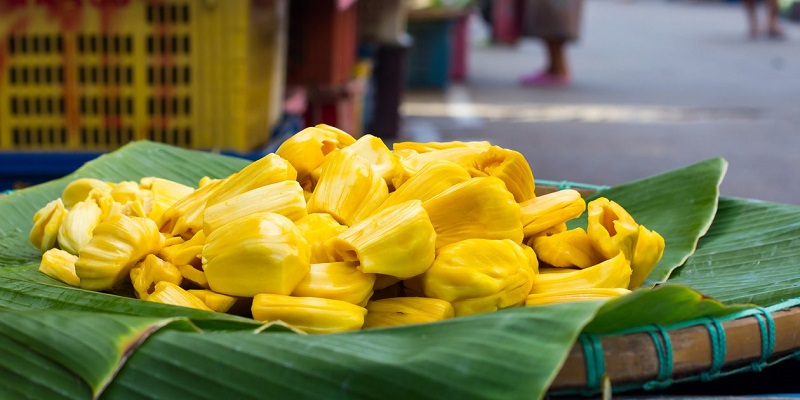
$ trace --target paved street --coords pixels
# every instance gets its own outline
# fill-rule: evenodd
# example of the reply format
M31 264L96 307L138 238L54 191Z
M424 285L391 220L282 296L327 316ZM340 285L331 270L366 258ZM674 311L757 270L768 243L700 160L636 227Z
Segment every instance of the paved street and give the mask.
M405 120L403 138L418 140L489 140L501 146L517 149L529 158L536 178L608 185L615 185L713 157L724 157L730 164L721 192L726 195L800 204L800 42L800 23L783 22L787 40L748 39L742 5L723 2L676 0L589 0L585 2L582 39L569 48L574 84L566 89L523 88L517 85L518 76L541 67L545 57L539 43L528 39L515 46L488 46L481 40L481 26L474 26L467 82L453 84L445 91L409 90L404 103Z

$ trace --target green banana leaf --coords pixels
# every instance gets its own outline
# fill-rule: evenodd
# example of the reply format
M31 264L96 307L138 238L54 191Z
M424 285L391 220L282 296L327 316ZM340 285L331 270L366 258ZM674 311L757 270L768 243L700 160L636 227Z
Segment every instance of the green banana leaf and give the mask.
M704 235L711 225L716 212L720 185L727 169L727 161L720 158L713 158L689 166L600 191L586 198L587 202L598 197L605 197L618 203L640 224L659 233L665 239L666 247L662 258L648 277L644 285L649 286L666 281L674 269L683 264L694 251L700 237ZM568 222L568 228L587 227L587 216L585 211L581 217Z
M696 251L668 282L690 285L701 292L728 304L743 303L752 303L762 306L769 306L800 296L800 206L780 204L747 199L721 198L714 223L708 232L701 240Z
M261 330L261 325L243 318L151 303L68 287L37 272L40 253L27 242L33 212L59 195L69 180L82 176L118 181L153 175L193 185L201 176L222 177L242 168L248 161L140 141L87 164L72 176L20 191L0 199L0 293L0 319L12 327L17 319L21 325L33 323L14 310L44 310L34 314L51 327L24 331L30 338L21 341L0 329L0 373L0 383L13 382L10 374L25 375L17 386L0 385L0 398L10 397L65 398L168 398L194 396L201 398L328 397L436 398L455 397L486 398L542 398L582 329L592 320L603 302L587 302L541 307L523 307L431 324L331 335L298 335L276 326ZM648 208L643 192L674 193L676 181L683 185L681 200L669 204L672 213L682 212L698 236L713 216L718 184L726 164L721 160L714 160L674 172L679 178L664 179L661 184L646 180L621 191L620 197L640 200L624 203L639 221L657 229L663 209ZM110 350L104 359L77 358L78 365L68 362L66 353L52 352L35 344L69 340L74 352L82 342L96 341ZM92 326L100 316L119 329L114 333L98 329L84 337L70 334L54 340L50 330L60 328L53 321L71 318L76 326ZM147 338L130 353L124 352L125 337ZM675 312L641 321L656 323L676 320ZM690 308L697 298L683 297L689 304L676 309ZM603 193L615 201L613 189ZM197 330L185 330L189 320ZM683 244L693 249L692 239Z
M601 334L607 334L619 332L647 325L656 325L668 326L679 322L698 319L704 317L720 317L736 313L753 307L745 304L727 306L716 300L704 296L699 292L683 285L667 284L650 289L638 289L629 295L610 300L602 306L595 317L584 329L584 333Z

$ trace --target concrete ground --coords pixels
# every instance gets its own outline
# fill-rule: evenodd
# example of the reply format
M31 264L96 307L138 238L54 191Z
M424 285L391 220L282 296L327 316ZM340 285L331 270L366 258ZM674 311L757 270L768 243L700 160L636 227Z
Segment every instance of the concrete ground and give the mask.
M546 59L538 42L526 39L515 46L486 45L479 19L473 19L468 80L452 84L445 90L408 90L403 100L404 128L400 139L417 140L486 140L524 153L530 162L536 178L606 185L615 185L714 157L724 157L730 164L721 189L722 194L800 205L800 36L800 24L785 21L786 40L749 39L741 4L713 1L621 0L586 0L581 39L568 48L573 72L573 85L563 89L522 88L517 83L519 76L541 67Z

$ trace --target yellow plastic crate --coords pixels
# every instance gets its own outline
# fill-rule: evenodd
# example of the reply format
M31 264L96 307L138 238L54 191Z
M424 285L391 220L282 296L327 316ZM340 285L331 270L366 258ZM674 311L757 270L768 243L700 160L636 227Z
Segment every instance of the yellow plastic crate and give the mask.
M287 0L66 0L62 1L14 0L0 16L0 150L110 150L130 141L146 139L190 148L227 150L247 152L269 142L271 132L281 115L286 60Z

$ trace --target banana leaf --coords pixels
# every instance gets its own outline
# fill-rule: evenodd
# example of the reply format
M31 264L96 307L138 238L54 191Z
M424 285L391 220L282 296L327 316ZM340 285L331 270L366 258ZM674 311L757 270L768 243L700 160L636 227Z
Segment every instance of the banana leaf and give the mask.
M69 180L83 175L112 181L131 180L153 175L192 185L203 176L223 177L242 168L249 161L140 141L94 161L66 178L16 192L0 199L0 301L0 316L11 326L25 319L19 311L44 310L33 314L45 321L59 321L67 316L78 324L94 325L98 314L120 328L118 333L97 330L88 336L111 348L106 359L70 364L67 355L38 347L34 343L88 339L72 333L55 340L50 330L60 328L51 322L49 328L25 330L28 340L0 332L0 383L13 382L10 374L27 375L19 383L27 392L11 386L0 386L0 398L28 397L26 393L36 393L38 398L172 398L190 395L202 398L324 397L417 398L542 398L582 329L593 319L603 302L587 302L541 307L523 307L431 324L330 335L299 335L283 329L266 329L244 318L163 305L68 287L36 272L41 254L27 242L33 213L58 195ZM674 172L679 178L651 181L635 184L620 193L620 198L640 199L626 204L637 219L656 230L663 210L646 206L644 192L674 192L676 181L684 186L680 200L669 204L671 214L683 211L693 233L699 235L713 216L718 188L725 163L719 159ZM120 345L124 335L143 339L127 354ZM174 329L174 319L193 323L194 330ZM645 321L656 323L677 318L675 313ZM693 239L683 244L693 249ZM686 255L671 256L676 260Z
M674 269L683 264L688 257L695 251L699 238L704 235L711 225L716 212L720 185L727 169L727 161L720 158L712 158L692 165L600 191L586 198L587 202L598 197L605 197L618 203L640 224L659 233L665 239L666 247L662 258L647 278L644 285L649 286L666 281ZM568 222L568 228L587 227L587 216L585 211L581 217Z
M744 199L722 197L715 221L708 233L702 238L695 253L687 261L670 279L670 283L687 284L705 294L728 304L743 303L752 303L762 306L769 306L800 296L800 206Z

